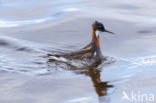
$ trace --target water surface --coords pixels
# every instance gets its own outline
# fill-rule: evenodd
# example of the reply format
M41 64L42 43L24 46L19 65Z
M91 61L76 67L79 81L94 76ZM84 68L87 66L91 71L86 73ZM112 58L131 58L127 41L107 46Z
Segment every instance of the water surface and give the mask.
M0 102L5 103L80 103L131 103L131 101L126 99L122 99L124 90L129 96L132 91L156 95L156 78L155 74L156 60L156 50L155 46L156 42L156 25L156 15L155 11L156 7L156 2L153 0L144 0L140 1L128 0L111 0L107 1L99 0L98 1L92 0L34 0L1 0L0 3L0 76ZM50 62L45 56L50 53L57 53L61 51L67 52L75 50L83 47L89 43L91 39L91 24L96 20L97 20L103 23L107 29L116 33L115 35L111 35L104 33L100 35L100 42L103 55L112 58L116 62L106 61L101 63L101 64L85 68L71 68L70 66L63 63L56 63ZM142 103L151 102L145 100L140 102ZM139 101L134 101L134 103L140 103ZM151 103L156 103L153 100Z

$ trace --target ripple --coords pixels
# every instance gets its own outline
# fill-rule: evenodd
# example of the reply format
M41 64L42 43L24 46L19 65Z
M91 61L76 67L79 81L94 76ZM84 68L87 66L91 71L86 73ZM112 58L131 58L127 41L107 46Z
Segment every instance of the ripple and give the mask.
M44 22L50 19L48 18L44 18L42 19L32 20L28 20L14 21L4 21L0 20L0 25L1 29L3 27L15 27L27 25L32 24L36 24Z
M11 1L13 0L9 0L5 1L1 1L1 8L0 13L1 11L0 24L0 28L17 27L30 25L44 23L50 21L52 21L58 19L64 15L70 12L75 12L80 10L81 2L83 1L79 0L75 0L73 1L67 0L49 1L47 1L45 2L41 0L37 1L36 0L28 1L23 1L17 0L13 2ZM61 4L64 3L64 5Z
M5 48L16 51L20 51L32 53L33 52L41 52L42 54L43 50L40 48L45 47L48 45L44 45L33 42L28 41L24 40L20 40L15 38L4 36L0 36L0 45L4 47L2 48ZM45 50L44 52L46 52Z

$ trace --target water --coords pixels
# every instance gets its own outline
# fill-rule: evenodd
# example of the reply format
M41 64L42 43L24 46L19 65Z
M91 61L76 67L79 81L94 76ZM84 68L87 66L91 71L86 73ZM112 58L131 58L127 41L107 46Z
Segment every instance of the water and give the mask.
M111 0L107 1L99 0L98 1L92 0L36 0L1 0L0 3L0 76L0 103L77 103L128 103L132 102L126 99L122 99L124 90L130 97L130 93L133 91L137 93L140 92L143 94L151 94L156 95L156 87L155 89L156 81L155 71L156 63L156 50L155 46L156 42L156 25L156 15L155 11L156 7L156 2L153 0L144 0L140 1L128 0ZM59 63L49 62L48 58L45 56L50 53L66 52L75 50L83 47L89 43L91 39L91 24L96 20L102 22L108 30L117 33L114 35L110 35L106 33L100 35L101 46L103 55L113 58L114 62L108 61L103 62L99 65L91 66L92 67L78 68L72 67L63 63ZM144 100L140 103L150 102ZM134 101L134 103L138 103L141 101ZM153 100L151 103L156 103Z

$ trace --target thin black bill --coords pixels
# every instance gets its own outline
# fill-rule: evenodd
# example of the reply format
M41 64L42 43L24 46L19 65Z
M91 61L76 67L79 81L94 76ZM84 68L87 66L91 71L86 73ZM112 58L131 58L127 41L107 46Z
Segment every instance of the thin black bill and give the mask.
M105 30L105 32L113 34L114 34L116 33L110 32L112 31Z

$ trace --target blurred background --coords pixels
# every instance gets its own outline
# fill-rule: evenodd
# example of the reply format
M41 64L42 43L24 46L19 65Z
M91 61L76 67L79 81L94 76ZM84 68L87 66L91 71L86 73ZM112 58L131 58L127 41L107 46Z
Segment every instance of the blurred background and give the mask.
M149 98L149 94L156 95L156 78L155 74L156 60L156 46L155 48L156 40L156 0L86 0L0 0L0 83L0 103L77 103L132 103L131 94L133 92L137 95L147 94L147 98ZM104 33L100 35L100 42L103 55L113 58L114 62L107 61L95 67L85 68L72 68L65 64L59 63L48 62L49 60L45 56L50 53L57 53L61 51L71 51L82 48L91 41L91 25L96 20L101 22L104 24L105 28L115 33L115 35L111 35ZM149 99L141 101L138 97L133 103L155 103L156 99L151 101ZM123 91L127 94L130 99L123 99Z

